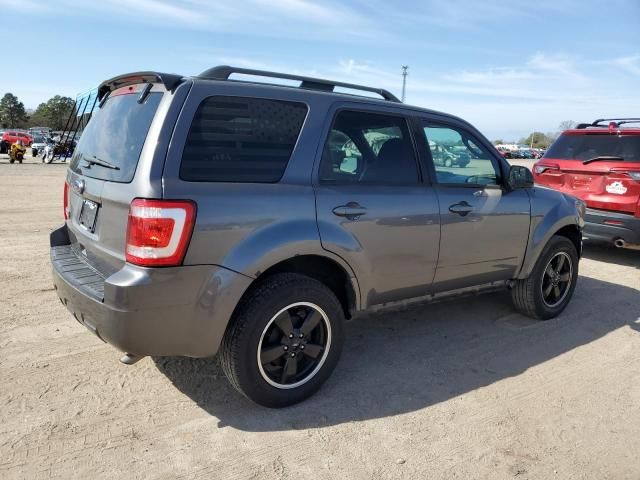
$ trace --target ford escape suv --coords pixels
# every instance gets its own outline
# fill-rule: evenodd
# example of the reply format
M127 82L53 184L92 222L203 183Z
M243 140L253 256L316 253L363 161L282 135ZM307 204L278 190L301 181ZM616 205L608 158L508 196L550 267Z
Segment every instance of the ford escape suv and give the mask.
M193 78L150 72L126 74L104 82L99 88L99 106L82 135L67 172L64 187L64 225L50 234L54 285L60 299L77 320L103 340L125 353L122 362L130 364L147 355L219 356L228 379L240 392L260 404L276 408L301 401L319 388L337 364L344 338L343 321L371 307L485 286L510 288L516 309L539 320L555 317L566 307L576 286L584 209L583 202L550 189L534 187L530 170L509 165L483 136L467 122L450 115L404 105L385 90L306 77L217 66ZM274 77L296 83L292 86L259 83L260 77ZM460 159L437 163L433 158L445 150Z
M587 205L584 232L585 237L614 244L618 247L640 248L640 118L600 119L588 124L580 124L574 129L564 131L533 169L535 182L575 196L583 200Z

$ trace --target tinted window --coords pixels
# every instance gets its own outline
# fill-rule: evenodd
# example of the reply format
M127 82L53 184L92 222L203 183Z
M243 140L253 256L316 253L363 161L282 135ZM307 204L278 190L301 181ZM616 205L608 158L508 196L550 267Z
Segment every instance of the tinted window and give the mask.
M491 155L485 147L480 142L465 131L452 126L448 126L430 124L423 127L426 136L435 168L438 183L479 185L498 184L498 172Z
M543 157L547 158L558 159L558 160L567 159L584 161L601 156L611 156L620 157L627 161L640 162L640 135L585 134L571 135L563 134L552 145Z
M324 148L320 169L320 178L321 182L396 185L416 184L419 180L415 154L405 118L371 113L348 111L341 111L337 115Z
M218 96L205 99L197 110L189 132L183 154L180 170L180 178L189 181L227 182L277 182L282 176L295 146L307 112L307 107L302 103L252 98Z
M136 89L135 93L111 96L102 107L95 110L76 147L72 158L70 168L74 171L90 177L119 182L130 182L133 178L147 134L163 94L156 92L150 93L142 104L138 103L140 95ZM93 160L107 162L118 168L109 168L95 164L89 165L85 160Z

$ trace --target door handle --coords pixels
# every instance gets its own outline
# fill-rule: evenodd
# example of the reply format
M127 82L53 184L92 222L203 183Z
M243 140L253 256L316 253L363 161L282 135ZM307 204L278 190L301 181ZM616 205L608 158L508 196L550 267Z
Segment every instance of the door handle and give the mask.
M455 213L461 215L461 216L465 216L473 210L473 209L474 208L465 201L461 201L463 202L456 203L449 206L449 210L451 213Z
M345 205L335 207L332 211L334 215L347 218L351 220L354 220L361 216L366 214L366 208L360 205L356 202L350 202Z

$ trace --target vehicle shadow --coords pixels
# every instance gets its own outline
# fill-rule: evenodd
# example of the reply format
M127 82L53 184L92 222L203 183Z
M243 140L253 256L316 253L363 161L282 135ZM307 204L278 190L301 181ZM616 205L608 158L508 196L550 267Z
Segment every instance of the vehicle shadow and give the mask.
M598 261L615 264L623 266L631 266L640 269L640 250L624 249L620 249L610 245L602 243L585 241L583 247L583 257Z
M317 394L301 404L278 410L260 407L236 393L226 380L216 358L198 359L171 357L154 358L156 365L177 387L207 412L219 419L218 427L230 426L245 431L271 431L316 428L412 412L522 373L530 368L599 338L616 329L628 327L640 332L640 291L635 289L581 276L573 300L560 318L539 323L514 312L507 292L494 293L445 302L415 306L402 310L369 315L347 323L344 351L339 364L332 376Z

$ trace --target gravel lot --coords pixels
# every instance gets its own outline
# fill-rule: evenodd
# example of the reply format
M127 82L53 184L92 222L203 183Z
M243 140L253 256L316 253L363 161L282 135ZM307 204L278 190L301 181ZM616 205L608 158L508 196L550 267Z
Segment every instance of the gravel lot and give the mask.
M481 478L640 479L640 251L624 251L587 245L573 302L559 319L539 324L513 312L508 295L497 293L372 315L349 323L344 354L333 376L316 396L301 405L277 411L257 407L234 392L213 359L147 358L130 367L118 363L119 354L75 322L58 300L51 286L48 253L48 232L61 223L64 165L45 165L29 158L24 165L9 165L5 155L0 155L0 432L0 478L129 478L241 478L460 479Z

